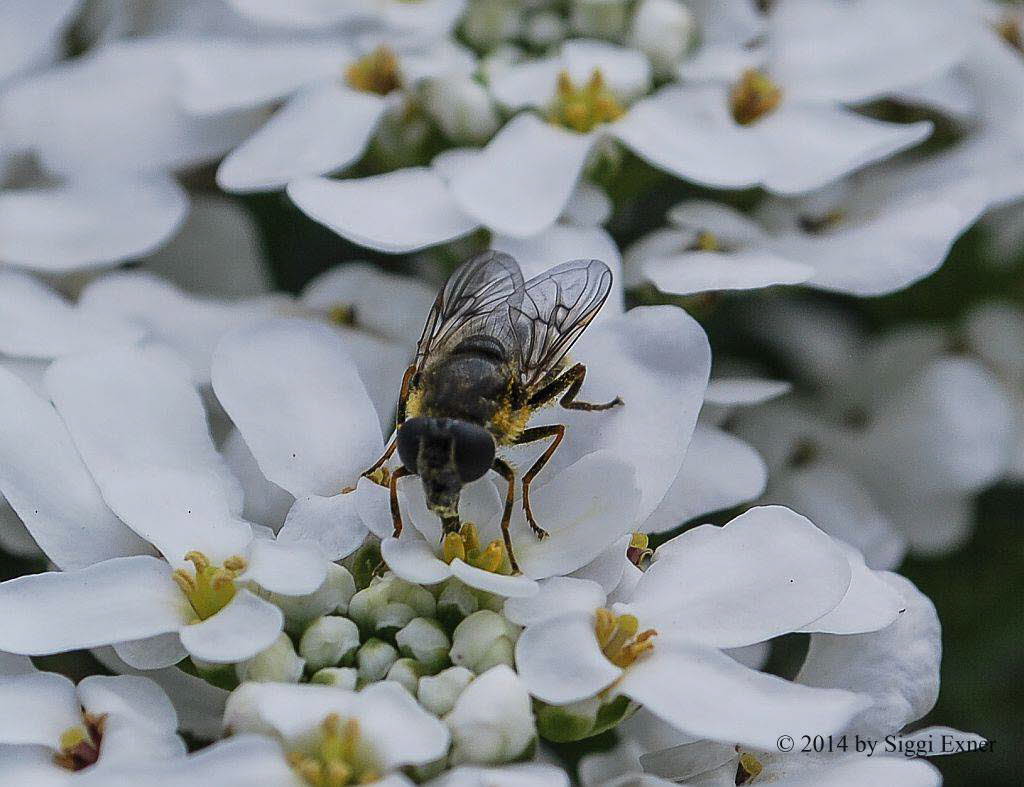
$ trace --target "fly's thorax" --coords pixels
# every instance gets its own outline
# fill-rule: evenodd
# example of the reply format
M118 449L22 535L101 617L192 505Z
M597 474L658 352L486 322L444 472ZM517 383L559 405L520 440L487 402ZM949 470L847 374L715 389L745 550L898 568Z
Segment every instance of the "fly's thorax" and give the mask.
M420 408L425 414L459 419L482 425L488 423L508 396L512 372L506 362L484 353L470 351L450 355L440 359L424 371L420 387L422 394Z

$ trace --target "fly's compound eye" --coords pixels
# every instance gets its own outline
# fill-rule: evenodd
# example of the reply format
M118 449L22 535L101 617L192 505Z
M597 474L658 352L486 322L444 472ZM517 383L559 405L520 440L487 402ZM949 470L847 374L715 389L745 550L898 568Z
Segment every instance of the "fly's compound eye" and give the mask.
M462 483L468 483L482 477L492 465L496 450L494 439L487 430L474 424L455 421L450 429L454 440L454 456L459 477Z
M417 468L417 461L421 439L431 430L430 418L413 418L404 422L398 430L397 439L397 449L403 465L414 474L418 473Z

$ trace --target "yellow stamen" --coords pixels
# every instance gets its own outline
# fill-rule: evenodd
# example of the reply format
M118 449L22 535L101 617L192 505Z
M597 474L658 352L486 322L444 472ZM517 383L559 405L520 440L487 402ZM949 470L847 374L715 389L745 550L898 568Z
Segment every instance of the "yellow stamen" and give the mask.
M345 71L345 79L348 85L357 91L386 95L401 86L401 78L398 57L388 46L379 46L375 50L352 63Z
M77 771L93 765L99 758L106 715L96 715L85 713L83 717L83 724L66 729L59 737L59 748L53 758L55 764L68 770Z
M351 304L337 304L328 311L328 319L332 324L349 327L354 327L357 323L356 307Z
M330 714L322 721L319 740L310 748L302 752L290 752L287 758L290 765L302 780L313 787L342 787L355 784L367 784L380 780L381 774L375 763L376 759L371 747L362 739L358 720L349 718L342 722L338 714Z
M629 666L645 653L654 647L653 639L657 634L656 630L650 629L639 631L639 621L634 615L617 615L607 608L601 608L596 611L595 624L595 634L604 655L615 665L624 668Z
M699 233L695 242L696 249L702 251L720 251L721 247L716 236L712 232L703 231Z
M746 69L732 89L729 96L730 109L734 119L739 125L749 125L773 111L782 100L782 89L764 73L755 69Z
M1024 54L1024 30L1022 26L1021 18L1008 11L1003 16L995 25L996 32L1006 43L1019 52Z
M448 564L457 558L470 565L492 573L511 574L511 565L504 543L499 540L492 541L485 547L481 548L477 529L473 523L465 522L461 526L458 532L453 531L445 534L442 543L442 558Z
M387 467L381 466L367 476L368 479L380 486L389 487L391 476L391 472ZM346 489L349 491L353 491L356 487L351 487Z
M745 784L758 776L763 771L763 765L757 758L750 754L745 752L740 754L735 783L739 785Z
M226 558L222 566L213 566L205 555L196 551L191 551L183 558L194 565L192 571L180 567L172 573L172 577L187 598L199 621L205 620L223 609L234 597L236 590L234 580L247 569L247 560L239 555Z
M567 71L561 71L557 77L556 96L547 114L548 122L582 133L587 133L599 125L611 122L621 117L625 113L625 109L612 92L608 89L601 71L595 68L589 81L581 87L576 87Z

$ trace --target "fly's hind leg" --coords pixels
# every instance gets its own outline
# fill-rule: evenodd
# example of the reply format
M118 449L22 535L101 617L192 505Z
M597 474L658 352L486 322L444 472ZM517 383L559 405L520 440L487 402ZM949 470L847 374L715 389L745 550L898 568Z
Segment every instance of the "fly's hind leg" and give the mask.
M515 479L514 469L501 459L496 457L493 462L492 469L503 477L507 483L507 489L501 522L501 529L503 539L513 573L520 573L515 557L510 536L510 522L514 499Z
M405 370L400 390L396 419L396 429L401 427L406 417L406 406L410 390L411 382L416 370L415 363ZM362 477L366 477L382 486L389 486L386 473L382 478L374 478L375 474L380 470L394 453L397 446L397 434L392 439L381 457L369 468L359 475ZM353 491L355 487L351 487L342 491Z
M393 537L398 538L403 530L403 526L397 492L397 483L400 478L413 474L405 466L401 466L392 473L388 484L390 493L390 507L394 528Z
M549 403L561 394L559 402L562 407L572 410L591 411L601 411L625 404L619 396L606 403L593 403L577 401L576 397L580 391L586 375L586 366L581 363L576 363L553 380L542 387L530 397L529 402L530 407L539 407Z
M544 452L534 463L522 478L523 506L526 518L532 529L539 539L547 537L549 533L536 523L531 507L529 493L531 482L550 459L560 444L565 434L565 426L560 424L535 427L526 430L515 440L514 444L519 445L533 442L554 436L554 438Z

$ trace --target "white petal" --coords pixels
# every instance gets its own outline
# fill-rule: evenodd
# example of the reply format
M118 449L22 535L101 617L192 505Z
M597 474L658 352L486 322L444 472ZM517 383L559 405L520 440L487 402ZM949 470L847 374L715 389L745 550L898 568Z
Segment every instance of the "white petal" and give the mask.
M646 93L650 89L651 75L651 65L647 57L631 47L620 47L601 40L571 39L564 44L562 54L564 67L577 85L584 84L591 78L595 69L600 69L608 89L622 101L629 102Z
M966 40L963 31L964 20L960 15L922 0L910 0L895 4L879 0L862 0L854 5L832 0L788 0L769 16L773 75L796 100L861 102L882 96L901 86L913 85L946 71L963 56Z
M603 188L587 181L581 181L573 192L562 216L562 221L576 226L587 227L594 227L603 225L611 218L614 208L612 201Z
M80 180L53 187L0 192L0 261L48 272L58 272L108 265L147 254L167 242L181 225L189 208L185 192L170 178L155 175L148 177L130 177Z
M519 263L525 279L529 279L562 262L575 259L597 259L606 263L613 272L612 293L596 319L603 320L614 314L622 314L624 300L621 256L613 238L601 227L579 227L558 223L532 237L524 238L497 235L492 238L491 248L511 254Z
M634 308L622 316L591 327L572 350L573 360L587 364L587 375L579 397L588 402L607 402L620 395L625 405L603 412L572 412L553 407L538 414L534 423L565 423L566 439L538 478L538 483L555 478L560 470L585 455L605 448L635 466L643 498L636 516L641 523L656 508L677 475L700 408L709 373L710 352L704 332L683 310L671 306ZM626 530L633 529L633 523L624 523Z
M895 622L881 631L848 636L813 634L806 660L796 680L811 686L843 688L869 695L875 702L852 723L850 731L869 736L883 736L920 718L932 708L938 695L941 652L941 634L939 622L933 604L906 579L894 574L884 574L885 581L903 597L904 608Z
M549 535L541 541L532 531L521 510L515 510L512 522L513 546L521 569L526 575L536 579L569 573L586 565L632 529L634 523L638 521L637 509L640 499L640 490L635 472L631 466L606 450L588 455L535 489L531 488L531 506L539 525L547 530ZM500 515L489 523L488 531L493 534L498 528Z
M114 643L112 647L117 657L132 668L150 671L174 666L188 655L181 644L178 634L174 631L140 639Z
M662 292L685 295L709 291L756 289L781 284L798 284L811 278L815 274L812 267L790 260L768 251L752 249L732 252L689 252L648 260L643 267L644 275Z
M632 534L624 536L605 550L593 560L570 574L571 577L595 582L603 589L605 593L609 593L619 586L626 568L631 565L627 557L627 549L630 544Z
M791 388L791 382L756 378L728 377L715 377L709 382L705 395L705 402L721 406L751 405L759 404L787 393Z
M163 561L152 557L140 556L114 559L72 572L54 572L25 576L0 584L0 609L6 622L0 634L0 648L30 655L47 654L142 638L175 630L185 618L185 600L170 576L171 568Z
M317 42L305 40L279 42L239 43L227 40L211 40L183 50L176 59L182 76L180 90L181 102L189 112L199 115L210 115L267 104L286 97L303 86L334 74L340 77L349 55L345 48L334 41Z
M934 750L933 755L941 755L957 753L957 744L979 747L985 744L987 740L976 733L966 732L944 726L929 726L918 730L910 734L901 736L904 741L913 745L920 741L930 741Z
M143 677L91 675L81 680L78 687L78 697L85 712L97 715L105 714L123 719L141 727L149 727L155 731L173 733L178 727L177 715L168 697L156 683Z
M855 714L868 703L865 697L845 691L821 689L815 690L746 668L721 652L658 635L652 651L626 670L616 690L641 703L646 709L684 732L713 739L735 741L765 749L775 749L778 737L795 729L812 729L823 735L840 731ZM725 697L735 698L736 702L722 702Z
M244 498L243 518L270 528L276 532L280 530L290 509L296 500L292 495L266 479L239 431L233 428L226 438L222 447L222 454L233 474L243 486Z
M850 584L851 568L841 548L803 517L781 506L768 506L751 509L723 527L704 525L688 531L658 547L655 561L640 580L630 603L622 606L640 619L642 625L679 633L690 640L720 647L737 647L759 642L806 625L836 607L845 595Z
M327 326L296 320L275 320L227 335L216 350L213 363L213 387L220 401L245 438L266 477L297 497L335 494L375 461L383 447L377 416L340 337Z
M528 627L521 634L516 645L515 654L517 669L531 694L539 699L555 704L566 704L594 696L625 673L609 661L601 651L595 634L593 611L586 613L578 612L552 618Z
M518 625L529 626L566 613L577 612L589 614L605 604L605 590L595 582L567 577L553 577L539 582L539 592L528 598L511 598L506 600L503 610L505 617Z
M400 538L386 538L381 543L381 554L390 569L402 579L419 584L428 585L439 583L452 576L452 569L436 556L429 543L416 533L409 533Z
M79 296L79 307L87 313L94 315L117 315L145 328L149 336L172 347L186 359L192 369L196 384L209 384L211 357L218 340L230 329L254 323L274 314L277 308L286 306L286 299L271 297L224 301L187 294L169 282L145 272L132 271L112 273L92 281ZM195 254L216 254L216 249L205 248ZM230 259L223 259L225 265L235 265Z
M214 194L193 194L188 215L180 231L163 247L142 261L142 268L167 279L187 291L220 298L234 298L263 295L271 289L271 273L263 251L259 228L249 211L230 198ZM218 264L196 265L198 259L217 260Z
M514 598L523 598L535 595L538 589L537 583L528 577L519 575L513 576L508 576L490 572L472 566L457 558L450 564L451 573L465 584L471 587L500 596Z
M338 84L324 83L297 94L258 131L224 159L217 172L217 182L224 190L235 193L281 189L291 181L305 177L325 174L342 169L361 157L386 107L385 101L377 95L350 90Z
M292 596L305 595L313 592L321 586L327 575L327 558L318 544L301 541L274 540L266 538L257 538L252 541L248 557L249 566L239 581L253 581L263 588L272 592Z
M309 178L289 183L287 194L303 212L345 238L361 245L389 253L406 253L456 239L469 233L478 226L478 222L464 213L449 193L447 186L435 171L423 167L412 167L365 178L339 180Z
M567 204L595 138L551 126L530 112L514 117L488 144L479 155L469 161L453 175L450 185L452 195L463 210L483 224L501 233L519 237L534 235L551 225Z
M0 46L0 83L26 69L39 65L57 55L60 50L59 42L64 26L71 22L82 0L13 0L5 4L2 36Z
M335 326L335 330L342 336L347 350L351 356L370 398L378 413L382 431L389 432L394 428L394 416L397 398L404 372L414 357L415 351L408 342L398 342L381 338L358 328ZM422 330L420 326L409 336L418 336ZM416 313L416 317L427 314L425 311Z
M0 488L39 546L56 565L65 570L80 568L108 558L149 552L152 548L116 518L104 502L92 478L82 462L65 426L51 405L39 397L15 376L0 367L0 397L7 404L0 412Z
M189 550L199 550L216 562L232 555L243 554L251 536L250 526L235 516L241 508L241 489L216 451L208 430L203 404L182 363L138 349L124 349L58 360L47 372L47 387L108 504L131 528L155 545L172 563L180 564Z
M880 630L892 623L900 613L904 605L902 596L886 582L883 574L867 567L861 554L853 548L845 548L845 552L851 568L851 582L846 594L838 606L802 629L808 632L822 632L834 634L855 634Z
M767 468L759 453L744 441L716 427L699 423L694 432L678 474L659 506L640 527L646 532L664 532L697 517L751 501L763 493L767 477Z
M324 497L313 495L298 498L289 511L279 535L281 542L314 543L332 560L338 560L354 552L365 540L367 530L359 514L356 497L360 492L354 492Z
M143 331L111 315L95 315L84 313L65 302L61 296L29 275L11 271L0 271L0 350L8 355L24 357L49 358L116 345L130 345L142 338Z
M283 616L279 608L244 589L239 589L229 604L207 620L180 627L179 632L182 643L191 655L209 663L234 663L250 658L270 646L277 638L283 626Z
M448 770L428 783L429 787L569 787L570 783L568 773L554 765L534 762L502 766L484 767L464 765Z
M0 720L0 739L6 744L37 744L57 749L62 732L81 723L81 713L73 682L62 675L48 672L38 672L29 674L0 676L0 701L4 710Z

